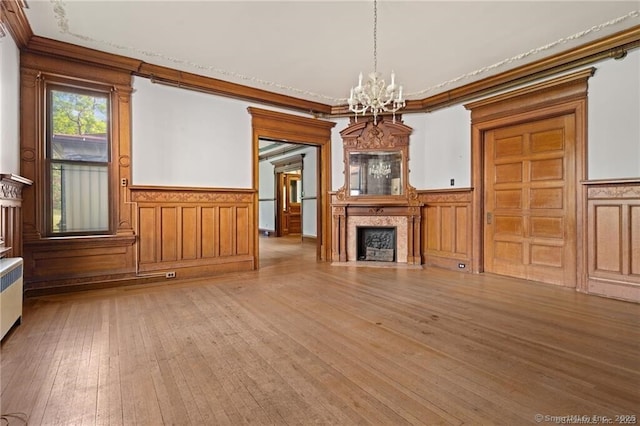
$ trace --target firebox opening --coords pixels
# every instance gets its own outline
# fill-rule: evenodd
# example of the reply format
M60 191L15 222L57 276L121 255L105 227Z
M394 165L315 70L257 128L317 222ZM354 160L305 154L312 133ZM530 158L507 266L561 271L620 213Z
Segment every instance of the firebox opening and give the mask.
M396 227L357 227L357 259L360 261L371 261L396 262Z

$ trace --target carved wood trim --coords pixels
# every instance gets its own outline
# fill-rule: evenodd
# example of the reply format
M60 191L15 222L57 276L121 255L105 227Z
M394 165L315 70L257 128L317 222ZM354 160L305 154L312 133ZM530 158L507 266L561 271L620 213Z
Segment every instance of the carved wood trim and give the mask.
M13 201L22 201L22 190L24 186L30 186L34 183L31 180L14 174L0 174L0 199L8 200Z
M599 182L595 181L582 183L587 187L587 196L589 200L596 199L633 199L640 198L640 180L621 181L611 181Z
M447 190L424 190L418 191L419 197L420 200L425 203L467 203L472 201L472 189L463 189Z
M21 176L13 174L0 174L0 257L17 257L22 256L23 237L22 201L22 193L23 187L32 185L32 181Z
M535 109L539 109L547 105L552 105L576 99L586 98L587 94L587 81L595 72L595 67L526 87L493 97L464 105L471 113L472 123L478 123Z
M22 6L18 1L12 0L4 0L0 2L0 21L6 24L7 30L8 30L19 49L25 48L29 41L33 37L33 33L25 14Z
M255 192L254 212L255 228L258 229L258 209L259 205L257 201L259 180L259 138L274 139L296 144L308 144L319 148L319 175L317 193L318 200L317 205L318 228L317 251L318 259L328 261L331 257L331 215L329 195L331 188L331 130L337 123L250 107L248 111L252 119L253 152L252 157L253 165L252 172L253 176L252 185ZM258 265L259 247L258 234L255 232L253 245L255 252L256 266Z
M158 202L165 203L252 203L256 191L252 190L232 189L195 188L158 187L138 186L130 186L131 194L131 201L139 203L149 202L154 203Z
M416 201L418 197L417 191L409 182L408 164L409 160L409 140L413 129L402 123L401 116L397 116L395 121L383 116L375 124L372 117L365 117L358 121L352 120L348 127L342 130L340 134L343 140L343 173L345 177L343 186L336 193L336 200L340 202L361 202L365 204L374 202L378 204L401 204L407 201ZM350 196L348 177L349 163L349 153L361 151L371 152L382 151L397 151L402 153L402 195L368 195Z

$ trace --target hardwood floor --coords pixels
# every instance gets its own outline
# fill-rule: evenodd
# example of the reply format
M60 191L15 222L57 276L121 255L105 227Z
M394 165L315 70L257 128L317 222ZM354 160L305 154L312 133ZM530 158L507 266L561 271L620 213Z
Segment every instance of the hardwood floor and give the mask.
M436 269L402 269L334 266L315 262L315 245L291 238L261 238L261 270L193 280L27 299L23 323L6 338L1 347L1 413L24 413L32 424L138 424L142 425L337 424L399 425L404 424L556 424L562 421L547 416L608 416L613 424L621 424L622 416L640 416L640 305L581 294L563 288L496 276L463 274ZM9 424L21 424L18 418L8 417Z

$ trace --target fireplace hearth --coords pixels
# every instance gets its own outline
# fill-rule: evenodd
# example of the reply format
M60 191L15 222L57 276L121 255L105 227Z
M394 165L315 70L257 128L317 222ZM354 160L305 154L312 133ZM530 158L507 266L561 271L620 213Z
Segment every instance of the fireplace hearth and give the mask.
M364 261L396 262L396 227L357 227L357 261Z

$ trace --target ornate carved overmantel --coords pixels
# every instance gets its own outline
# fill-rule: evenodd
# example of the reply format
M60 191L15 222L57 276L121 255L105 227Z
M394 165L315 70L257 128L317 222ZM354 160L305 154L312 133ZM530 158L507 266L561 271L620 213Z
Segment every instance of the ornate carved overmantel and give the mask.
M345 183L336 193L332 194L332 261L337 262L350 262L356 260L356 230L358 226L395 227L397 231L397 248L396 263L421 264L421 203L415 188L409 184L409 171L408 167L409 151L409 139L412 129L397 119L393 122L385 118L379 119L376 125L372 119L360 118L358 122L353 122L341 132L344 149L344 167Z
M23 187L32 185L32 181L21 176L13 174L0 174L0 257L18 257L22 255L22 193Z

